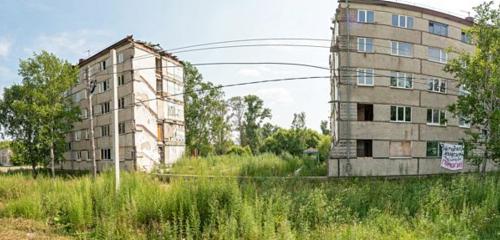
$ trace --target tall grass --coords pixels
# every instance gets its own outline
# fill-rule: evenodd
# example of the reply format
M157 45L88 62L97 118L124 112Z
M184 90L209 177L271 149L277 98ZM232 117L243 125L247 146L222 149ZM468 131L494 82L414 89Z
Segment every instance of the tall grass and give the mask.
M36 180L20 175L0 176L0 217L20 217L47 221L55 230L83 239L500 239L500 174L488 175L484 181L475 175L444 176L422 179L385 180L381 179L359 179L318 182L310 182L297 179L280 180L276 179L257 180L215 179L202 178L189 180L177 179L165 185L146 175L123 173L120 192L115 193L112 172L101 175L94 183L88 176L69 179L51 179L42 177ZM233 175L242 169L235 169Z
M171 173L180 174L209 175L238 176L292 176L296 175L303 176L326 176L327 172L326 162L318 163L314 158L306 157L296 157L289 154L285 154L278 156L271 154L262 154L264 155L250 156L227 155L223 156L211 156L203 158L195 158L187 157L176 163L170 171Z

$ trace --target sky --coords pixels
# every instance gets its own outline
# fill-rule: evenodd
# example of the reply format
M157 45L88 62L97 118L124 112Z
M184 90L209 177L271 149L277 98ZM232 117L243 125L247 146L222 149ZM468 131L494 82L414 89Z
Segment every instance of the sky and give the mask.
M85 58L93 54L128 35L134 35L135 39L158 43L166 50L193 44L250 38L301 37L331 39L331 21L338 3L333 0L215 0L208 1L180 0L144 0L140 1L126 0L88 0L84 1L68 0L0 0L0 95L4 88L21 81L17 75L19 60L32 56L33 52L46 50L76 64L80 58ZM282 127L289 127L294 113L306 112L306 126L319 130L320 120L328 120L329 112L330 88L328 79L314 79L290 82L270 83L224 89L226 98L254 94L262 98L265 104L272 112L271 122ZM175 54L182 60L194 63L223 62L285 62L309 64L328 67L329 49L324 48L274 47L260 47L258 48L234 48L182 53ZM239 65L235 66L219 65L198 67L205 80L218 84L224 84L290 77L327 76L329 71L304 67L271 65ZM483 0L414 0L410 2L447 12L463 17ZM328 45L328 42L294 42L307 44Z

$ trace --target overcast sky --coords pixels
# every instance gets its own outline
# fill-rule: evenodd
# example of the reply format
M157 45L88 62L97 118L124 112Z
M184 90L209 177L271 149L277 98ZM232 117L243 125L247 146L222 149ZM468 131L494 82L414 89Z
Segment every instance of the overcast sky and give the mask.
M30 56L34 51L47 50L74 63L88 56L88 50L92 54L130 34L137 39L158 43L165 49L200 43L248 38L287 37L331 38L330 24L338 1L326 0L214 0L209 1L179 0L106 1L98 0L75 1L67 0L22 0L16 1L0 0L0 89L19 81L17 74L19 60ZM265 103L272 111L272 122L284 127L289 127L294 112L306 112L308 127L318 129L321 120L329 119L329 82L325 78L293 82L264 84L225 89L227 98L237 95L255 94L264 99ZM329 51L325 48L267 47L259 48L237 48L176 54L180 59L194 63L233 61L275 61L313 64L327 67ZM205 79L220 84L288 77L319 76L328 75L328 71L301 67L279 66L212 66L198 67ZM412 3L447 11L462 17L482 0L413 0Z

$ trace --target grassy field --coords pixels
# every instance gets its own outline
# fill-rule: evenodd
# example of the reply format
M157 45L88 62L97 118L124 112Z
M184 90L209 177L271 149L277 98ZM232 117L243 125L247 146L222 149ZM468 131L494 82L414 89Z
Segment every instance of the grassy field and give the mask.
M0 218L5 219L28 219L46 224L56 233L79 239L500 239L500 174L490 175L483 180L475 175L446 176L418 179L387 180L379 179L357 179L333 181L314 181L298 179L267 179L263 180L211 179L204 178L187 180L175 179L168 184L162 183L147 175L123 173L121 191L115 194L112 173L102 174L94 183L89 177L62 178L54 179L43 177L34 180L25 175L0 175ZM177 173L202 173L211 175L215 173L234 174L245 173L249 176L260 176L274 174L286 176L293 175L296 169L286 167L289 160L268 156L251 158L225 157L204 159L186 160L171 169ZM207 167L202 171L198 167ZM271 171L263 166L276 170Z

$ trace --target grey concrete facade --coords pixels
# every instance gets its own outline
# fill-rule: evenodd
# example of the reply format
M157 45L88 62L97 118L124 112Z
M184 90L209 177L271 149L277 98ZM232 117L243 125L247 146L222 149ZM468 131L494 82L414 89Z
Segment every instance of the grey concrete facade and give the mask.
M349 8L344 0L340 0L332 28L333 33L330 63L332 68L331 97L331 127L334 141L329 162L329 176L377 176L434 174L452 172L440 167L439 143L459 143L466 136L465 131L475 129L447 111L447 106L455 102L460 94L466 94L450 74L445 72L443 68L448 60L457 56L453 53L444 51L450 47L460 51L473 51L474 47L463 35L463 31L472 24L471 19L464 19L432 10L405 4L373 0L349 0ZM477 167L466 165L462 171L475 171ZM488 163L488 170L496 169L494 165Z
M184 136L183 73L183 63L175 57L148 43L134 40L132 36L128 36L98 53L86 59L80 61L78 65L80 69L79 82L68 94L82 109L81 121L74 123L72 132L67 136L68 150L64 156L65 160L60 164L60 169L81 170L88 170L92 168L92 151L90 137L90 126L89 115L93 114L94 122L94 134L98 172L113 166L113 125L112 114L114 110L118 111L119 127L120 164L122 169L142 171L150 171L157 165L162 163L171 164L180 158L184 154L185 144ZM117 53L118 99L119 109L113 109L112 96L112 69L110 57L110 49L115 49ZM89 112L89 94L86 87L88 80L97 82L96 88L92 96L93 113Z

